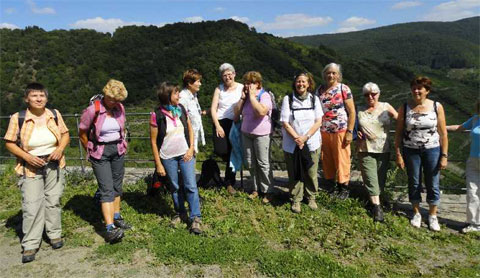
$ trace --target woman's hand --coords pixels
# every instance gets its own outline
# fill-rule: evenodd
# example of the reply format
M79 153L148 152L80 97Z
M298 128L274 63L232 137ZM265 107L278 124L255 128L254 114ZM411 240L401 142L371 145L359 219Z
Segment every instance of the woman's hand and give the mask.
M299 136L294 139L295 143L300 147L300 146L306 144L304 143L308 141L308 137L305 135L303 136Z
M397 154L396 157L396 165L403 170L405 167L404 161L402 156L401 154Z
M62 148L58 147L57 147L54 152L53 152L49 155L48 160L50 160L59 161L63 155L64 150Z
M443 170L447 168L448 161L447 157L442 156L440 159L439 164L440 169Z
M362 140L367 139L363 136L365 135L359 130L358 129L357 134L358 139Z
M30 165L31 165L37 168L40 168L46 165L46 162L38 157L30 154L28 154L25 158L24 160Z
M189 148L185 154L183 158L184 161L186 162L190 161L193 157L194 152L194 148Z
M156 173L160 176L166 176L166 172L163 166L164 165L160 165L156 167Z
M216 136L222 138L226 137L225 136L225 133L222 127L221 126L217 126L219 127L216 127Z
M344 138L343 142L343 146L344 148L348 146L352 141L353 136L352 133L351 133L347 131Z

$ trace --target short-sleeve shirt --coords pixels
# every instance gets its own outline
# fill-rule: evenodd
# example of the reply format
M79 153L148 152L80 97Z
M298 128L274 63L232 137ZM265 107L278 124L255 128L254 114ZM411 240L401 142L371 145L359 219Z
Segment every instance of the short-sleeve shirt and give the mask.
M27 109L25 115L25 119L20 132L18 122L19 113L16 113L11 116L8 128L4 138L6 141L16 142L19 133L20 133L21 148L28 153L30 149L28 142L29 142L35 126L35 121L31 112ZM57 146L63 134L68 133L68 130L59 111L56 109L58 127L53 114L48 108L45 111L47 119L47 128L53 133L57 140ZM26 163L25 170L23 166L23 160L17 158L17 163L15 170L18 175L22 175L25 173L27 177L35 177L37 168ZM66 164L64 154L59 162L59 167L64 168Z
M243 107L242 114L243 117L242 122L241 131L245 133L262 136L267 135L271 133L272 125L270 117L271 112L272 108L272 102L270 94L266 92L261 95L259 102L267 107L270 111L264 116L259 116L255 115L254 109L248 97L246 98L245 103Z
M464 129L471 130L470 133L471 140L470 151L470 157L480 158L480 117L479 115L475 115L468 120L464 123L463 122L462 126Z
M294 94L292 101L292 111L290 108L289 95L284 96L282 103L280 122L287 122L292 126L296 133L302 136L308 132L317 119L321 119L323 115L322 106L321 108L320 102L317 96L314 97L315 106L312 102L312 96L309 92L305 100L298 99ZM294 153L296 144L293 138L289 135L283 127L282 130L282 146L284 151L290 153ZM308 140L306 143L310 151L314 151L321 147L321 139L320 132L318 129ZM312 107L313 109L307 109ZM297 109L303 109L301 110L295 110ZM302 110L306 108L307 110Z
M344 101L348 99L354 99L350 89L346 84L339 83L329 90L325 92L321 86L317 91L317 94L320 100L324 114L322 120L321 132L333 133L344 132L347 130L348 121L348 117Z
M388 103L383 102L379 102L377 108L370 112L366 112L367 108L363 107L358 109L358 114L359 130L363 133L366 138L361 140L357 140L358 152L383 153L389 152L389 134L391 119L388 110Z

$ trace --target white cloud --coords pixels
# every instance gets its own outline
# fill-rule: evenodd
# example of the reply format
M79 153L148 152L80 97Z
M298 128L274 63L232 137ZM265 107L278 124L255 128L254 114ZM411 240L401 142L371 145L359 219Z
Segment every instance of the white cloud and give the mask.
M197 23L203 21L204 21L203 17L199 16L191 16L193 17L188 17L183 20L185 22L193 23Z
M243 23L245 23L249 22L249 18L247 17L246 17L233 16L229 18Z
M480 15L479 6L480 8L480 1L476 0L456 0L452 1L446 2L440 4L436 6L421 19L435 21L452 21L468 17L476 16Z
M219 12L220 13L225 11L226 9L222 7L218 7L214 8L215 13L216 12Z
M7 14L11 14L15 13L16 10L13 8L7 8L3 11Z
M6 23L0 23L0 29L6 28L7 29L19 29L19 27L14 24Z
M393 10L395 10L406 9L422 5L423 3L419 1L403 1L395 4L390 8Z
M353 16L340 23L340 27L336 32L340 33L345 32L349 32L358 31L360 26L361 27L367 25L371 25L376 23L376 21L374 20L361 17Z
M116 18L103 19L102 17L98 17L94 18L87 19L79 20L74 23L69 25L71 27L75 29L93 29L99 32L108 32L112 33L118 28L124 26L136 25L141 26L154 25L160 27L166 24L149 24L141 22L127 22L120 19Z
M305 14L298 13L296 14L287 14L276 16L274 22L267 23L260 21L253 23L253 27L266 31L275 30L279 30L300 29L319 26L323 26L328 24L334 20L330 17L312 17Z
M49 7L42 8L38 8L35 3L31 0L27 0L27 4L29 5L31 11L35 14L54 14L56 13L54 9Z

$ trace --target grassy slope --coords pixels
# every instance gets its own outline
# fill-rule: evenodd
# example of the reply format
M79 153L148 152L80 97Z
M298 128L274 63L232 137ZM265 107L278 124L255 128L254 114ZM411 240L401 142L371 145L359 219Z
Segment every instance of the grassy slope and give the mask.
M94 233L103 230L100 213L92 200L95 184L90 177L71 175L67 180L67 185L62 201L64 207L63 218L63 230L68 249L80 246L94 248L97 253L93 260L100 262L105 259L120 264L130 264L138 252L146 253L153 258L152 267L165 264L174 269L189 265L219 265L225 276L245 277L255 275L275 277L419 277L474 277L480 275L480 235L459 235L444 228L440 233L433 233L423 229L415 229L410 227L406 218L387 213L385 224L374 224L360 203L354 199L340 202L321 193L318 199L319 211L310 211L305 205L303 214L292 214L287 203L282 200L272 205L262 205L259 200L250 201L244 193L231 197L223 190L199 190L203 199L202 210L206 232L201 236L194 236L188 233L184 226L173 228L169 226L169 217L173 213L171 198L167 196L149 198L144 195L146 185L142 182L125 187L122 209L124 217L136 227L128 232L123 242L115 245L104 245L95 241L98 236ZM0 230L1 236L16 237L14 228L21 221L20 196L10 168L0 178L0 221L7 223Z

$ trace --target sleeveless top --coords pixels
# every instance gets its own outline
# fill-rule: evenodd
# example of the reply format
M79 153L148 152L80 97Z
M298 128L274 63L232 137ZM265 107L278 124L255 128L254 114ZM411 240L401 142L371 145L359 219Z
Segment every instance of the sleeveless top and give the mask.
M223 84L220 84L219 87L220 91L217 111L217 115L219 120L227 118L233 120L234 118L234 108L235 104L239 101L242 95L243 85L238 83L237 84L237 88L233 91L226 91Z
M359 130L365 135L365 139L356 141L358 142L358 152L381 153L389 152L390 148L389 139L389 133L391 120L388 111L388 104L380 101L378 107L374 110L370 112L366 112L367 108L359 109L358 114Z
M437 129L437 114L435 110L435 102L430 111L424 112L416 112L410 109L408 103L406 106L405 124L403 140L403 145L408 148L417 149L426 148L424 149L434 148L440 146L439 135Z

